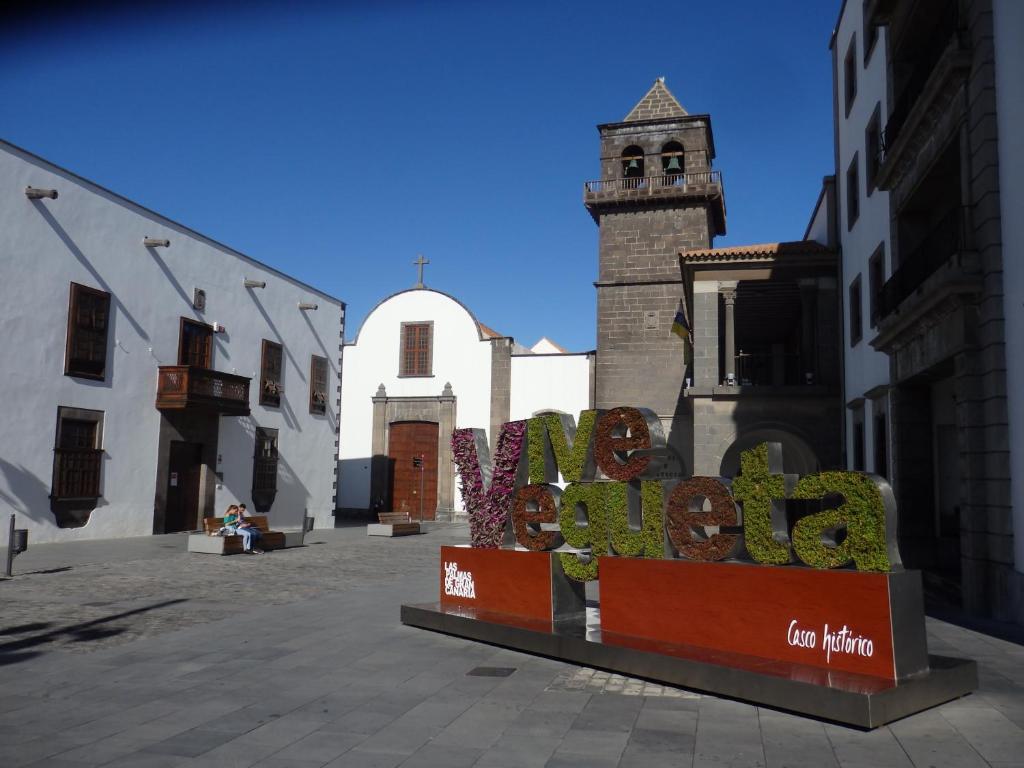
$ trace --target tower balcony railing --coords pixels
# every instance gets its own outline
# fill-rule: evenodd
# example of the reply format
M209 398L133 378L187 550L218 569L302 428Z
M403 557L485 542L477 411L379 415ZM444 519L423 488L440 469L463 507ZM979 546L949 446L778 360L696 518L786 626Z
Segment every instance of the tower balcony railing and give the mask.
M702 172L669 174L655 176L629 177L615 179L587 181L585 185L584 196L587 201L605 196L622 192L653 195L664 194L677 194L689 187L706 187L710 185L722 186L721 172L716 170Z
M249 400L250 378L192 366L159 366L156 406L158 410L201 410L210 411L223 415L246 415L250 413Z
M697 172L664 174L652 176L639 176L602 180L587 181L584 185L584 203L594 219L598 220L601 211L616 207L628 207L688 200L707 201L715 223L715 234L725 234L725 210L723 182L721 172L716 170Z

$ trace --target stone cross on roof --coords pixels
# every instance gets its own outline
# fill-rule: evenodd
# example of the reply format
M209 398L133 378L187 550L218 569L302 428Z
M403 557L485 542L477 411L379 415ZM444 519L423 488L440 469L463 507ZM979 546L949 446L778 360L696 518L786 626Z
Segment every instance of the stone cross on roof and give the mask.
M665 85L663 77L659 77L646 94L626 116L622 122L679 117L689 115Z
M425 288L425 285L423 281L423 269L424 265L429 264L429 260L424 259L423 254L418 254L418 259L412 263L418 267L418 281L414 288L421 289Z

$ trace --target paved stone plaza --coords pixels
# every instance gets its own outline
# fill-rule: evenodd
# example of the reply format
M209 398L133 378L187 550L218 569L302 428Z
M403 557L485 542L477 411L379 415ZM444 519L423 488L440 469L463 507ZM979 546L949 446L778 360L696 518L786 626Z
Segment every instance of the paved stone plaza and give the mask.
M313 533L309 546L256 557L188 555L183 535L35 546L15 560L15 578L0 582L0 765L81 768L85 766L259 766L283 768L406 766L586 766L779 766L815 768L826 766L1024 766L1024 647L929 619L931 651L970 656L979 662L982 688L972 696L868 733L409 628L399 624L399 604L436 600L438 546L467 539L466 528L435 529L424 536L369 540L361 527ZM480 667L514 668L508 676L469 674Z

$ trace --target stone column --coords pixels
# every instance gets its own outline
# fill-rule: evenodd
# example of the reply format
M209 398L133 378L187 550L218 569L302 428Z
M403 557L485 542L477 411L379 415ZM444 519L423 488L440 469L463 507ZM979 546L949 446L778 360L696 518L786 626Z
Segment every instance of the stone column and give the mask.
M367 502L369 510L373 510L375 503L378 499L386 502L388 491L387 423L386 411L388 398L383 382L372 398L373 414L371 457L370 497Z
M736 382L735 319L736 282L721 282L720 287L720 294L723 300L725 316L724 323L724 373L726 382Z
M719 384L718 283L714 281L695 281L693 287L694 304L692 322L694 354L693 358L694 382L697 387L713 387Z
M452 435L456 422L456 399L450 383L446 383L441 394L438 398L439 407L438 412L439 433L437 483L438 491L438 504L434 519L450 521L454 519L454 464L451 443Z

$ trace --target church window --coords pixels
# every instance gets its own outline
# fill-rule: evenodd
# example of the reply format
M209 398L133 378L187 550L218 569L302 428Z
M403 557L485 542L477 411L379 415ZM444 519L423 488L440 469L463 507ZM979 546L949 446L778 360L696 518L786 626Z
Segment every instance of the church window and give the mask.
M432 376L432 338L433 322L415 323L402 323L401 330L401 342L400 377Z
M261 512L268 511L276 496L278 468L278 429L256 427L255 432L255 450L253 470L252 497L255 508Z
M661 155L662 171L665 176L682 174L685 171L684 152L682 145L678 142L672 141L663 146Z
M322 415L326 413L328 381L328 360L324 357L312 355L310 367L310 390L309 413Z
M262 343L262 355L260 393L260 404L275 407L280 407L283 390L282 381L282 353L283 349L280 344L264 339Z
M845 114L848 118L857 92L857 69L858 63L856 57L856 35L851 38L844 61L844 94Z
M644 152L640 147L633 145L625 149L622 154L622 177L628 179L640 179L644 177Z
M111 294L76 283L71 283L65 359L65 375L101 380L105 378L108 326Z
M101 447L103 412L83 409L60 407L58 411L57 428L55 442L51 500L62 502L80 501L84 507L92 508L100 494L100 481L103 451Z
M852 229L859 216L859 173L858 169L859 153L855 153L846 173L847 220L847 230Z

